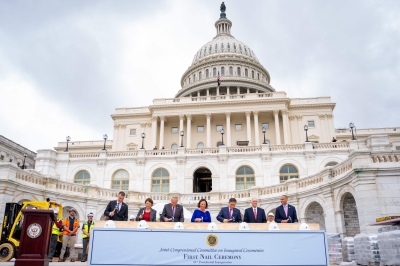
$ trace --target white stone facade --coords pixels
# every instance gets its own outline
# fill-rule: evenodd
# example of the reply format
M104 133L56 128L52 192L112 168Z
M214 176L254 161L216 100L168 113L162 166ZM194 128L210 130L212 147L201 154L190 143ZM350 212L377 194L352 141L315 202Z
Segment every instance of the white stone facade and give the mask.
M6 202L20 202L26 200L42 200L48 197L62 204L67 208L75 207L81 220L90 212L95 213L95 219L101 219L107 203L115 198L120 189L127 193L126 201L129 206L129 214L135 214L149 196L157 203L168 202L171 196L177 195L185 208L192 212L201 198L207 198L213 220L221 207L226 205L229 198L234 197L238 200L238 208L243 212L249 205L252 197L258 197L260 206L268 212L279 206L279 197L283 194L289 195L289 203L296 206L300 221L318 222L329 232L335 232L351 236L358 232L371 232L377 229L365 226L377 217L400 214L400 151L395 148L400 145L400 128L374 129L358 129L357 140L353 140L350 129L335 129L333 115L334 104L329 97L307 98L288 98L285 92L276 91L269 84L271 78L250 49L233 51L227 48L228 41L221 48L219 40L235 40L230 34L232 23L225 18L216 22L217 37L200 50L218 44L220 48L205 55L197 55L192 64L182 77L182 88L175 98L154 100L152 105L138 108L117 108L112 117L114 121L114 140L107 140L105 152L103 148L103 141L69 141L69 152L64 152L67 143L61 141L55 150L49 149L39 150L36 159L35 170L22 170L8 162L0 162L0 214ZM194 74L208 70L212 73L214 68L229 70L230 66L247 70L247 77L244 73L221 76L222 84L219 88L215 76L189 81ZM286 167L297 172L281 173ZM262 74L260 80L251 71ZM240 172L244 167L253 173ZM331 143L332 137L336 137L339 141ZM297 177L283 182L288 176ZM309 131L303 131L306 124Z

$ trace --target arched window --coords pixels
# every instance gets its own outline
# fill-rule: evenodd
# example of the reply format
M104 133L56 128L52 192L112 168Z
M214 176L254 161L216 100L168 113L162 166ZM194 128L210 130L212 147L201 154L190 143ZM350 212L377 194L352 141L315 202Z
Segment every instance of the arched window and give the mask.
M239 168L236 173L236 190L248 189L249 188L253 186L255 186L255 181L254 172L250 167L246 166L243 166Z
M216 74L216 68L213 68L213 75L215 78Z
M225 74L225 68L223 67L221 67L221 76L224 76Z
M117 170L113 175L112 180L112 189L121 190L129 190L129 175L127 171L123 169L119 169L121 170Z
M202 78L202 72L199 72L199 80L203 79Z
M244 49L247 54L247 50L245 46Z
M219 50L218 49L218 46L219 45L215 44L215 51Z
M227 46L228 49L230 49L230 43L228 43Z
M241 70L239 66L237 69L237 75L240 76L241 76Z
M178 147L178 145L174 143L174 144L171 145L171 149L177 149Z
M210 54L212 50L212 46L210 45L209 50Z
M86 171L79 171L75 176L74 183L86 185L86 184L90 184L90 174Z
M169 192L169 175L168 171L162 168L160 168L155 171L152 176L152 186L151 191L154 192Z
M254 80L254 71L252 71L252 77Z
M199 144L198 142L197 148L204 148L204 145L201 141Z
M206 69L206 78L209 78L209 71L210 70Z
M204 55L206 55L206 52L207 50L205 46L204 51Z
M242 51L242 48L240 43L239 46L240 51Z
M229 75L231 75L232 77L233 73L233 67L229 67Z
M245 77L248 77L248 69L245 69Z
M223 51L224 47L224 44L222 42L221 44L221 48Z
M298 178L298 170L292 165L288 164L283 166L282 167L280 170L280 183L283 183L290 179L294 178Z
M261 74L257 73L257 79L260 80L260 75Z
M326 164L325 167L332 166L334 166L338 164L337 162L330 162Z
M234 50L236 50L236 44L234 42Z
M193 82L197 81L196 80L196 74L193 74Z

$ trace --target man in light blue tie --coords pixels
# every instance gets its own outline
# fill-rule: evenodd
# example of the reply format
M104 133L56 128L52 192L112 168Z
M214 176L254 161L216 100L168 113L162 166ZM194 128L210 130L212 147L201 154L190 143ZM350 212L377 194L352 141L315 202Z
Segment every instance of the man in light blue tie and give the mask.
M296 223L298 222L296 210L294 206L288 204L288 198L286 195L282 195L280 199L280 201L282 205L276 208L275 218L275 222L280 223Z

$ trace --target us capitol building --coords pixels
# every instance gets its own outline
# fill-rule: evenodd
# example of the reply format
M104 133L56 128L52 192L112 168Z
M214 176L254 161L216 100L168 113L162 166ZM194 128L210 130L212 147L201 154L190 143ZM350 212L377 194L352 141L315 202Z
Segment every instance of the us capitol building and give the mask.
M243 212L250 205L251 197L258 197L260 206L268 213L280 205L279 198L283 193L289 196L289 203L296 207L300 222L317 223L329 233L340 233L344 236L353 236L360 232L375 232L376 228L366 226L377 217L400 214L400 127L359 129L353 128L335 129L333 113L335 106L330 97L304 98L289 98L285 92L271 86L271 76L260 62L252 49L232 35L232 22L226 17L225 8L221 8L220 18L215 22L216 36L197 50L189 67L181 77L181 88L173 98L154 99L152 105L143 107L117 108L111 116L114 122L113 140L98 140L59 142L56 148L38 150L34 169L21 170L15 163L4 161L0 163L0 219L3 219L5 203L42 200L48 198L63 204L65 217L72 206L78 210L78 217L83 221L89 212L93 212L96 220L103 219L103 213L108 202L115 199L120 189L127 192L126 202L129 206L129 214L136 214L146 198L151 197L156 204L169 202L170 196L178 196L181 204L190 212L197 208L198 201L203 198L208 200L213 221L221 207L226 206L229 198L234 197L238 202L237 207ZM219 74L221 85L217 84ZM331 142L334 136L338 142Z

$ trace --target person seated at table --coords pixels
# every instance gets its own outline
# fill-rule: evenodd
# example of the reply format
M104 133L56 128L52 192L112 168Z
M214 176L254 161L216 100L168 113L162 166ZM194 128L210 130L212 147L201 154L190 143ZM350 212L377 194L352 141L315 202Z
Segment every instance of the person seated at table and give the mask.
M153 201L151 198L147 198L145 201L145 207L141 208L140 209L136 217L136 221L144 220L148 222L151 221L151 222L155 222L157 218L157 211L151 208L153 205Z
M268 215L267 219L267 223L271 223L276 221L274 221L275 216L272 212L269 212Z
M130 215L129 221L135 221L135 216L134 215Z
M195 210L192 216L191 221L192 222L211 222L211 217L209 211L205 210L208 208L208 204L206 200L205 199L201 199L198 204L197 207L200 209Z
M236 223L240 223L242 222L241 213L239 209L235 208L237 202L235 198L230 198L229 200L228 207L224 207L222 208L217 216L217 220L221 222L222 223L229 223L227 222Z

